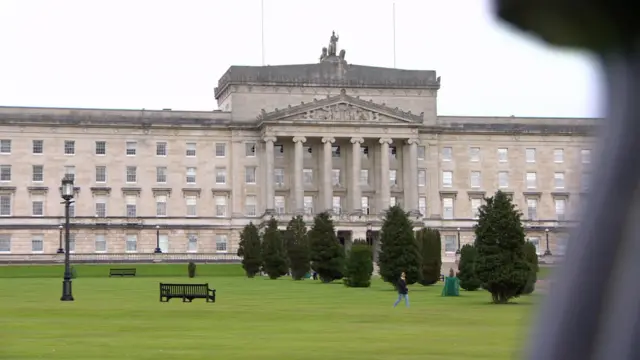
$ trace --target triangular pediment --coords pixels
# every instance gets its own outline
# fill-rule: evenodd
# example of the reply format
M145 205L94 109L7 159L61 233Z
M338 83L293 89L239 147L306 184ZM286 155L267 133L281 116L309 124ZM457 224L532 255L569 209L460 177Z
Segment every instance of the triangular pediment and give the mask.
M276 109L272 112L268 112L263 109L257 120L261 122L272 122L305 121L316 122L320 121L325 122L345 122L398 123L410 124L423 122L424 112L418 115L403 111L397 108L393 108L370 101L363 100L358 97L348 96L343 89L341 94L323 99L319 100L315 99L311 102L294 106L290 106L284 109Z

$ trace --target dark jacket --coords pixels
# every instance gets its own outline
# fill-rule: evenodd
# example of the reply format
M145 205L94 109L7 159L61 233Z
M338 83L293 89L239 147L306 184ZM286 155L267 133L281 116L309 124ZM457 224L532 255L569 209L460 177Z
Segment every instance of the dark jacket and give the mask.
M404 295L408 294L408 290L406 282L404 279L400 278L397 284L397 290L399 294L403 294Z

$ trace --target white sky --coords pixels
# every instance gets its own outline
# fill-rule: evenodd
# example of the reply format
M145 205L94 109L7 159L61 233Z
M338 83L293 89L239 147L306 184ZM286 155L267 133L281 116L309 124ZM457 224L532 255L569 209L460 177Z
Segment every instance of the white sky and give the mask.
M213 93L219 77L232 65L261 65L261 0L0 0L0 106L31 106L211 110L217 108ZM498 22L491 13L491 0L396 0L396 68L436 70L442 81L438 104L438 115L527 116L569 117L598 116L604 111L598 99L601 79L593 59L584 54L551 48ZM393 67L392 0L264 0L265 63L272 65L284 64L315 63L334 29L340 37L337 49L346 49L346 61L354 64Z

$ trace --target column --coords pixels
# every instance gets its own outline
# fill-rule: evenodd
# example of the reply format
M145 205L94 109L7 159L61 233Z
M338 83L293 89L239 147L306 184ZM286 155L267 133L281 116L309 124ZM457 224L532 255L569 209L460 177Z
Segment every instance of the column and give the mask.
M380 170L379 193L378 213L381 214L389 208L390 194L389 171L389 146L393 141L389 138L382 138L378 140L381 145L380 160Z
M350 211L353 213L361 213L362 209L361 202L361 190L360 181L361 159L361 145L364 141L364 139L355 137L350 139L352 146L351 177L351 182L349 192L351 199L351 205Z
M326 211L333 212L333 195L332 172L332 145L335 141L335 138L331 137L322 137L323 149L323 170L322 174L323 178L322 182L323 206Z
M265 197L266 195L265 209L266 213L271 214L275 213L274 197L275 199L274 172L274 144L277 139L272 136L268 136L263 139L265 142L265 152L266 182Z
M417 148L419 143L418 139L409 139L405 141L409 145L408 168L404 170L409 177L408 182L408 191L405 191L405 209L409 211L412 216L418 216L419 212L418 207L418 184L417 180L418 172Z
M293 138L294 146L295 144L294 159L294 214L302 214L304 211L304 196L303 173L303 145L306 141L306 138L298 136Z

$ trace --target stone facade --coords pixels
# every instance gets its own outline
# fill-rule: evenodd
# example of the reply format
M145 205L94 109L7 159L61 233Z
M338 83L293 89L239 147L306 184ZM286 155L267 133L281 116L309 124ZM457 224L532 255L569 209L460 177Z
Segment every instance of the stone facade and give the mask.
M440 80L433 71L409 71L346 64L343 56L326 56L318 64L259 67L233 66L220 79L215 95L221 110L208 112L0 107L0 206L0 254L56 253L64 209L60 202L60 178L73 173L77 190L73 212L74 249L76 253L152 253L159 234L164 252L235 253L239 231L245 224L276 216L285 224L295 214L303 214L310 223L314 213L331 209L344 242L379 231L382 210L396 202L412 213L416 226L439 227L443 236L443 257L450 260L458 245L473 241L474 207L498 189L510 192L523 213L529 236L543 252L548 235L552 252L563 253L566 231L577 217L574 211L586 192L593 133L599 123L596 119L575 119L437 116L436 103Z

